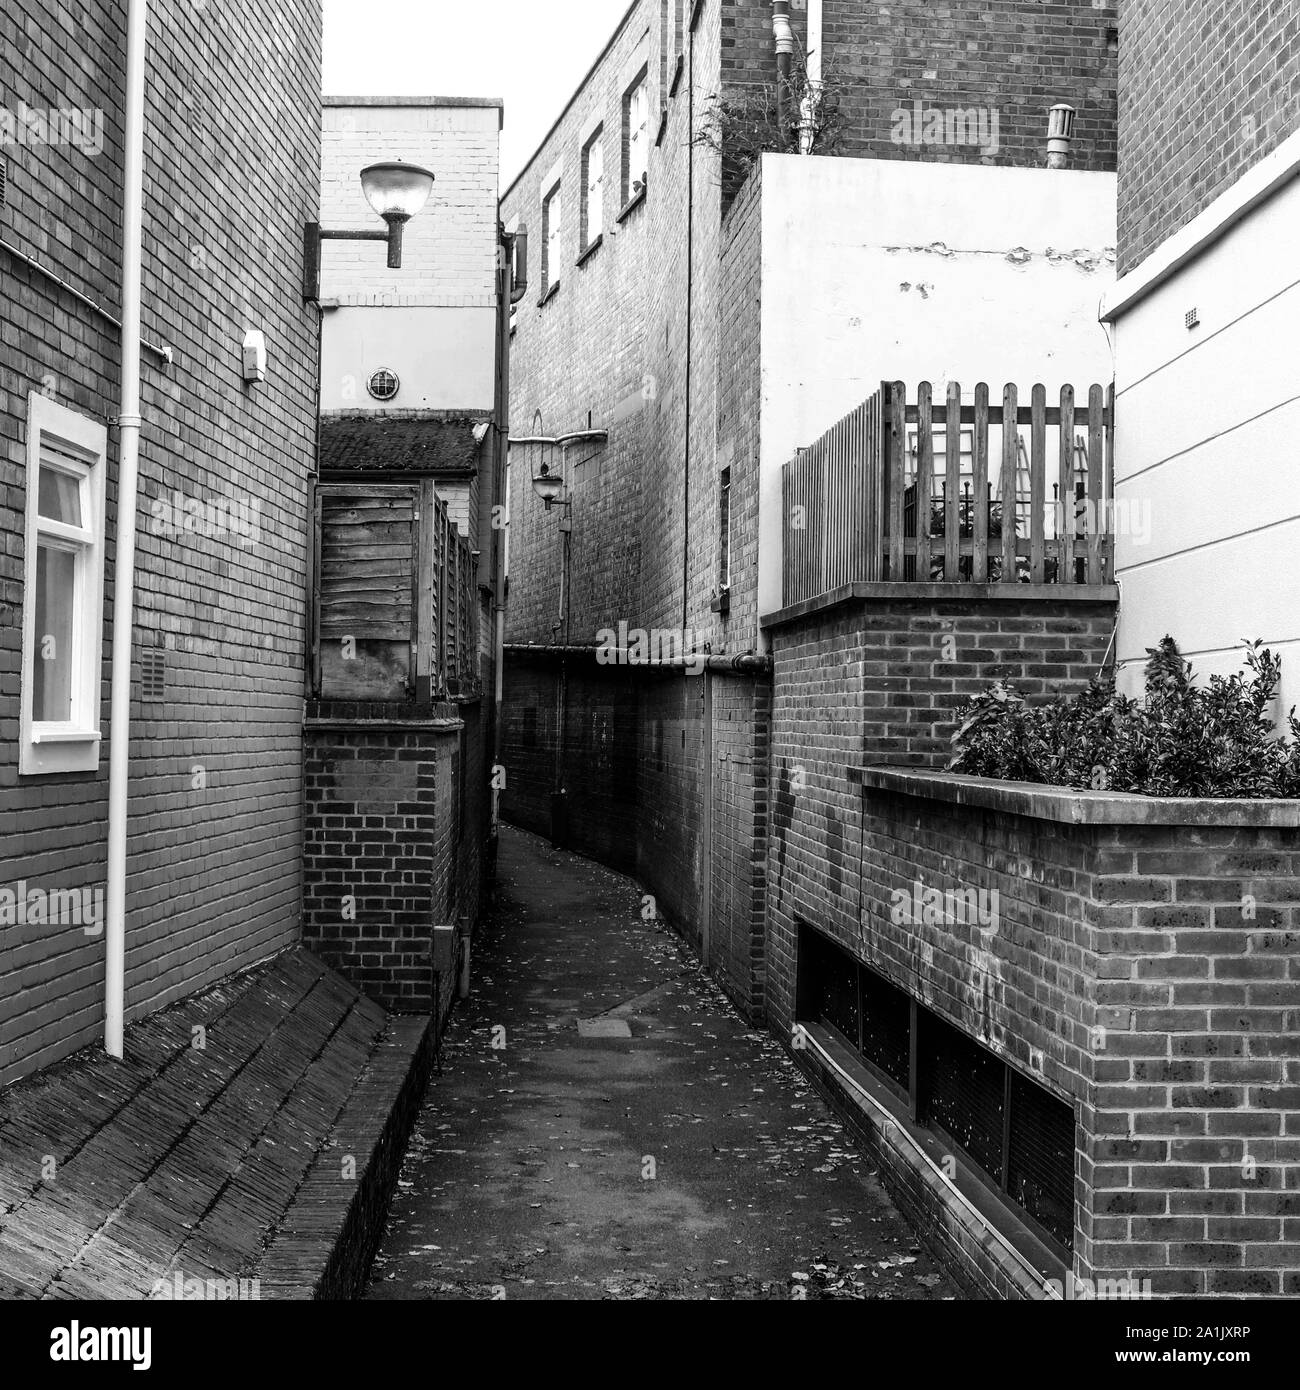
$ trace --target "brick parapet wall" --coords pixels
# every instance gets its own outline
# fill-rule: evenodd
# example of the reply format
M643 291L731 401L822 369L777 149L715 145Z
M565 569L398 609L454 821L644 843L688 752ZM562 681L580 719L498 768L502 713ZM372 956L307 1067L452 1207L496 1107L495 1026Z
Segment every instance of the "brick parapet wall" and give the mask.
M1300 1002L1300 829L1278 826L1159 824L1071 824L997 808L870 788L866 791L861 925L835 934L847 949L1031 1077L1074 1104L1078 1121L1076 1276L1148 1281L1155 1296L1295 1295L1300 1274L1293 1259L1300 1150L1300 1051L1295 1032ZM890 918L896 889L909 894L918 880L932 887L998 892L998 922L992 932L958 924L900 926Z
M456 923L464 907L457 867L461 845L459 748L464 727L451 706L444 726L381 731L337 725L308 730L304 767L305 802L303 943L371 997L393 1010L427 1013L433 1009L432 930L435 925ZM443 990L449 990L454 981L443 979Z

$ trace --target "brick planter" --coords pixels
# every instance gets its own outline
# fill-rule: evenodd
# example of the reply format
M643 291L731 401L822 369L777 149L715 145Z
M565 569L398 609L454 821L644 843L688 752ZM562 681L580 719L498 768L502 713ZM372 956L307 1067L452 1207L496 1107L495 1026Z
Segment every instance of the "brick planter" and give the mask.
M1073 1274L1081 1280L1123 1279L1149 1285L1152 1295L1298 1295L1300 1287L1300 802L1170 800L1059 789L872 766L853 775L863 788L862 907L859 931L834 933L854 956L1039 1086L1074 1107L1077 1129ZM898 903L914 898L916 886L999 896L996 925L898 920Z

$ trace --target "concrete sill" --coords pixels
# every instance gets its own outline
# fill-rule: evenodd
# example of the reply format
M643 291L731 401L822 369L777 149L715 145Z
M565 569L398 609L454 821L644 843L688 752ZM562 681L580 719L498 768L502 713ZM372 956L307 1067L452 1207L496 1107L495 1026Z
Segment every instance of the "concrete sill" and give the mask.
M561 282L557 278L538 299L538 308L543 307L558 294Z
M679 89L685 66L685 54L678 54L669 86L669 98L675 97Z
M827 1026L813 1022L799 1022L811 1050L828 1074L823 1084L832 1084L846 1106L851 1106L883 1142L889 1142L891 1129L904 1138L893 1146L898 1153L906 1146L912 1150L920 1181L953 1214L959 1223L976 1234L1026 1299L1047 1300L1046 1279L1063 1284L1068 1276L1064 1263L1016 1216L1015 1211L993 1192L960 1152L909 1116L907 1104L874 1075L848 1045ZM945 1159L956 1169L953 1178L945 1177Z
M1159 798L1127 793L1098 792L884 766L848 769L849 780L860 784L864 794L873 791L912 796L1011 815L1078 825L1170 825L1202 827L1300 828L1300 800Z
M598 234L587 246L578 257L575 263L579 268L585 265L594 255L603 243L603 234Z
M760 618L762 628L774 628L841 605L882 600L905 602L965 601L974 604L1011 600L1034 603L1118 603L1119 593L1117 585L1055 584L992 584L929 582L858 581L768 613Z
M639 191L631 196L627 202L617 215L616 219L620 224L624 222L636 208L645 201L647 190L644 184Z

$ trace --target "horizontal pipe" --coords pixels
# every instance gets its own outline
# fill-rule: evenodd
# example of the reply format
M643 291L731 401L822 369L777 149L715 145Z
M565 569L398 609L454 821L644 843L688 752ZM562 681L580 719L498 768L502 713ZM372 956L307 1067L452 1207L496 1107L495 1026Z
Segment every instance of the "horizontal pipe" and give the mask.
M0 238L0 247L15 259L58 287L120 332L123 323L107 310L44 266ZM167 346L159 346L141 337L141 345L169 366L174 361L172 349Z
M509 445L557 445L562 447L574 442L584 441L603 442L608 441L608 430L593 429L552 437L545 436L509 437L508 441Z

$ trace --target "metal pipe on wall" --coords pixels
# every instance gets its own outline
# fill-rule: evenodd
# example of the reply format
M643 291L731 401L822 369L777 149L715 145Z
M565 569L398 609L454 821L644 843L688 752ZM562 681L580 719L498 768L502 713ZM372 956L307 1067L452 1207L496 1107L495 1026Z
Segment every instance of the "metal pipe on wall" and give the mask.
M110 1056L120 1059L123 1054L125 979L125 904L130 734L130 708L139 440L142 421L140 411L143 185L143 166L148 0L128 0L123 233L121 391L112 649L106 916L105 1047Z
M808 24L806 53L807 89L802 101L800 135L800 152L808 155L813 150L824 76L823 58L824 30L823 0L808 0Z

